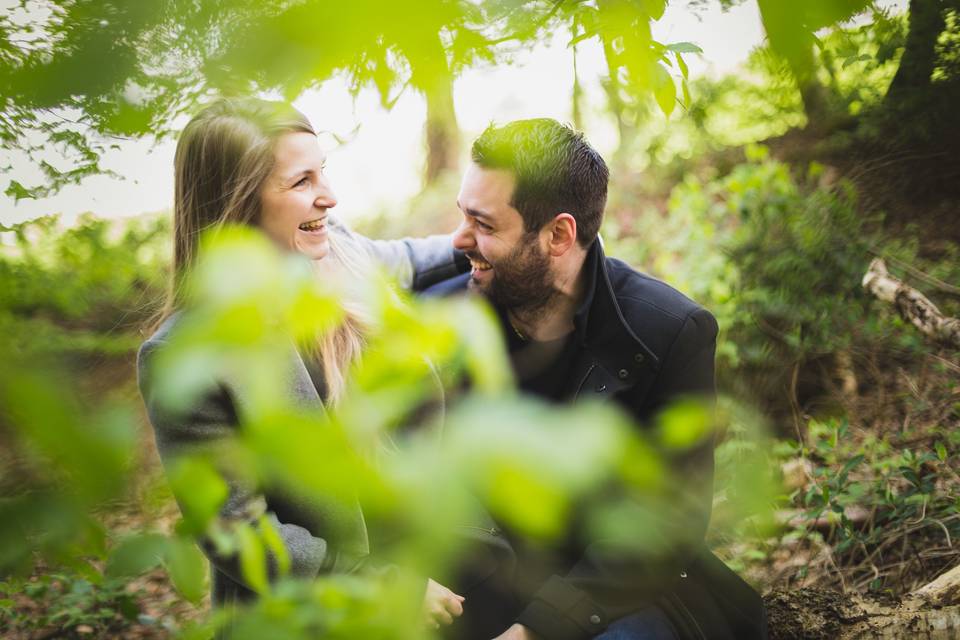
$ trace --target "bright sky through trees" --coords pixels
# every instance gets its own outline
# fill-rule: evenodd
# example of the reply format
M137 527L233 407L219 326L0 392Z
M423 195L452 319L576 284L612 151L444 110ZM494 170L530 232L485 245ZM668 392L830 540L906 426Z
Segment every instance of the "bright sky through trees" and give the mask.
M408 90L389 113L383 110L373 89L366 89L353 101L342 79L333 78L316 91L307 92L296 102L318 129L332 133L322 137L329 152L328 174L339 198L338 213L349 219L392 207L418 192L424 159L422 136L425 103L418 93ZM502 121L525 117L545 116L567 121L571 119L572 56L566 45L570 34L558 33L553 42L516 55L513 65L471 69L457 79L454 92L458 121L469 140L491 120ZM58 195L37 200L14 201L0 194L0 221L10 223L52 213L61 213L68 222L87 210L108 217L132 215L169 208L172 195L172 162L175 142L143 139L119 142L119 150L107 153L102 164L125 179L97 176L64 188ZM653 24L655 37L664 42L694 41L704 49L703 57L689 57L691 75L720 74L733 70L764 37L755 3L744 3L724 13L715 3L695 15L683 2L672 3L661 20ZM586 91L588 108L585 125L589 138L604 153L616 145L616 129L611 119L603 114L603 93L598 81L605 68L598 43L588 40L577 47L579 75ZM13 177L32 182L36 177L14 164ZM885 0L877 4L902 10L906 0ZM10 11L17 3L12 0L0 0L0 10ZM338 146L334 135L348 141Z

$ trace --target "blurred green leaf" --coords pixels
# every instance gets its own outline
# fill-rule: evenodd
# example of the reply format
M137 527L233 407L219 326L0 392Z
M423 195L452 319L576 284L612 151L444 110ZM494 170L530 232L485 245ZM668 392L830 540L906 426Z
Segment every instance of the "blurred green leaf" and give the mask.
M235 532L239 542L240 565L243 576L252 590L260 594L267 593L269 586L266 563L267 561L263 541L248 523L240 523Z
M170 575L172 581L178 592L191 602L198 603L206 593L206 583L205 579L207 562L203 555L192 540L179 537L170 538L166 551L165 564Z
M203 534L215 518L228 495L228 486L209 459L201 456L184 456L171 465L167 474L170 485L179 503L183 519L180 526L184 533L198 535Z
M159 534L148 533L130 536L121 541L113 550L109 556L105 571L108 576L116 577L125 576L136 576L159 565L167 555L169 544L167 537Z
M696 44L689 42L678 42L666 45L666 50L676 53L703 53L703 50Z
M661 64L658 63L653 66L653 91L658 105L665 116L669 117L673 111L676 105L676 86L668 70Z
M258 525L260 534L265 546L269 551L275 560L277 565L278 574L281 578L289 573L291 562L289 554L279 532L271 520L265 516L261 516Z
M661 412L657 417L657 431L660 443L668 449L677 450L684 450L701 443L707 438L712 436L714 432L714 422L711 407L703 401L687 400L675 402Z

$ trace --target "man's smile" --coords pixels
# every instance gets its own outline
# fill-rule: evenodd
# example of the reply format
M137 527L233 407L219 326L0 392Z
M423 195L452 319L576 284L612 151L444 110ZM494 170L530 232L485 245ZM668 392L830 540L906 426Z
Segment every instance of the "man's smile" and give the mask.
M467 257L470 260L472 276L476 278L478 274L492 270L492 265L481 257L468 254Z

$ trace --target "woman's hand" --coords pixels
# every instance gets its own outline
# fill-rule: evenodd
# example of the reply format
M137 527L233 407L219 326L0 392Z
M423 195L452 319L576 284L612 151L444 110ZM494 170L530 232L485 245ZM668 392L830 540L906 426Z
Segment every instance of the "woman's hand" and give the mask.
M441 623L447 625L451 624L455 617L462 615L464 597L456 594L446 587L429 578L424 598L423 609L426 622L434 628L439 628Z

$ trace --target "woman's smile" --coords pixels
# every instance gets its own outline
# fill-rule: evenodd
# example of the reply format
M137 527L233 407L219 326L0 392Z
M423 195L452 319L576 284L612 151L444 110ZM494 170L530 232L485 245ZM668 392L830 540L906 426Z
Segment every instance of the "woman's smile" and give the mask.
M298 229L303 232L313 235L325 235L327 230L326 225L327 216L323 216L318 218L310 220L299 225Z

